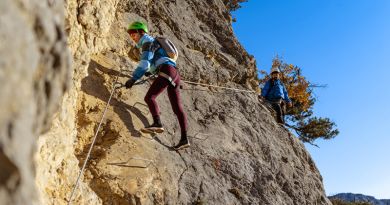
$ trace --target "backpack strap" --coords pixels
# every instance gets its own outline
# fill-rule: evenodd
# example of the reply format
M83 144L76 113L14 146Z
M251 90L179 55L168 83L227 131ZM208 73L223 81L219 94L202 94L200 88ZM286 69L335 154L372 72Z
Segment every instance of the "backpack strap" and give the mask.
M152 42L147 42L143 44L141 50L142 52L146 51L153 52L153 53L161 47L160 44L156 43L156 41Z

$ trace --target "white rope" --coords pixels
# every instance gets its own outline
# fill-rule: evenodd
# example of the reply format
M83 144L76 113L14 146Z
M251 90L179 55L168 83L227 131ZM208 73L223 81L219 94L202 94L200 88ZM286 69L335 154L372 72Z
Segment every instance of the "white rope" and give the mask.
M74 186L68 202L68 205L71 205L72 199L74 194L76 190L80 179L82 174L83 174L85 168L89 158L95 142L99 131L105 116L107 110L112 97L116 89L115 86L119 77L119 75L118 75L115 80L113 86L110 96L106 104L106 105L105 109L103 113L97 129L94 136L92 143L89 149L88 153L81 170L80 171L78 177ZM120 74L122 71L122 67L120 70Z
M209 87L220 88L230 90L241 92L255 93L257 91L250 90L246 90L242 89L232 88L221 86L211 85L209 84L199 83L183 80L181 81L184 82L188 84L197 85L205 86Z

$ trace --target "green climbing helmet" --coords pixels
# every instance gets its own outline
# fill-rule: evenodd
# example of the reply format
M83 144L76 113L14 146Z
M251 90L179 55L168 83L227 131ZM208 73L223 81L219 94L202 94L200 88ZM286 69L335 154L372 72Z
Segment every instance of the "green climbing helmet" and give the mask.
M128 27L127 31L134 30L142 30L146 33L148 33L148 29L145 23L139 22L140 21L136 21L132 23L128 26Z

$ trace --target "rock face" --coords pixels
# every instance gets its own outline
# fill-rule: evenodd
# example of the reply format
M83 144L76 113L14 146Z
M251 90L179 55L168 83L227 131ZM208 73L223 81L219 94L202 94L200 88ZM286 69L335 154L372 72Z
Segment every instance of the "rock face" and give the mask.
M10 61L5 67L11 70L12 62L19 63L21 73L16 73L13 82L25 86L26 96L11 95L9 86L6 95L2 94L1 105L8 106L7 112L12 110L12 99L17 99L18 103L37 102L32 105L20 105L30 110L28 117L1 113L1 138L3 146L0 159L7 165L6 174L1 176L0 195L8 200L27 199L34 191L33 182L34 165L36 170L35 178L40 200L38 204L66 204L86 155L116 78L123 84L137 64L126 55L133 44L124 30L130 21L139 20L148 22L152 36L168 36L179 49L178 67L184 80L253 90L257 89L255 60L243 48L234 36L231 25L231 17L223 1L194 0L180 1L134 0L130 1L108 0L103 1L67 0L63 8L52 1L28 4L41 6L44 11L32 7L25 12L35 17L52 12L45 20L59 26L52 35L57 36L53 42L51 36L45 37L45 26L41 26L40 33L34 38L26 36L20 41L10 43L19 48L13 57L22 56L31 61ZM143 99L150 83L146 81L130 90L119 89L114 94L87 166L72 202L76 204L288 204L330 204L324 193L321 176L302 143L287 131L276 124L269 111L258 102L256 95L222 90L216 90L185 84L181 91L184 107L188 117L191 148L178 152L172 151L171 146L178 142L180 130L165 93L158 98L166 133L153 136L141 134L138 130L152 120ZM11 155L17 148L8 150L12 142L6 135L21 127L8 124L18 119L32 121L18 136L25 138L28 154ZM66 31L71 54L73 58L72 69L66 64L67 52L45 54L45 47L34 50L34 45L62 45L62 28ZM73 74L72 85L64 95L60 109L53 120L49 117L54 111L66 84L65 80L69 73ZM1 2L1 9L8 8L1 15L1 24L9 22L2 17L12 9L27 10L20 6L28 3L15 3L8 0ZM33 71L30 66L59 55L61 62L40 66L45 72ZM31 161L31 154L37 137L51 121L51 128L39 137L35 163L25 164ZM16 39L12 27L3 32ZM65 8L65 24L62 23L61 9ZM47 89L40 90L41 84L54 85ZM34 25L31 31L16 32L34 35ZM28 14L20 13L18 17L22 19ZM0 74L1 78L7 73L7 69ZM47 90L53 94L47 97ZM3 68L3 56L0 61ZM1 43L2 56L4 47ZM23 79L32 76L28 81Z
M1 84L0 91L0 200L1 204L29 204L37 202L34 179L35 171L33 160L33 155L36 151L35 147L38 135L48 130L54 113L58 110L59 103L70 82L70 57L65 39L63 8L63 4L56 1L39 1L1 0L0 5L0 80Z

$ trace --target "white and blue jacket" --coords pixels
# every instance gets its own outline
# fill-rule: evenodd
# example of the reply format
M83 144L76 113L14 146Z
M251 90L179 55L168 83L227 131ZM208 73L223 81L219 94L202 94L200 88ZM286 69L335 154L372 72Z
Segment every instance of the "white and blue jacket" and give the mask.
M176 63L170 58L168 56L166 52L158 43L155 39L147 34L144 34L139 41L136 46L136 47L141 49L141 52L140 61L137 67L133 73L133 75L132 79L135 81L141 78L146 72L151 72L149 73L155 74L157 69L160 65L167 64L176 67Z

